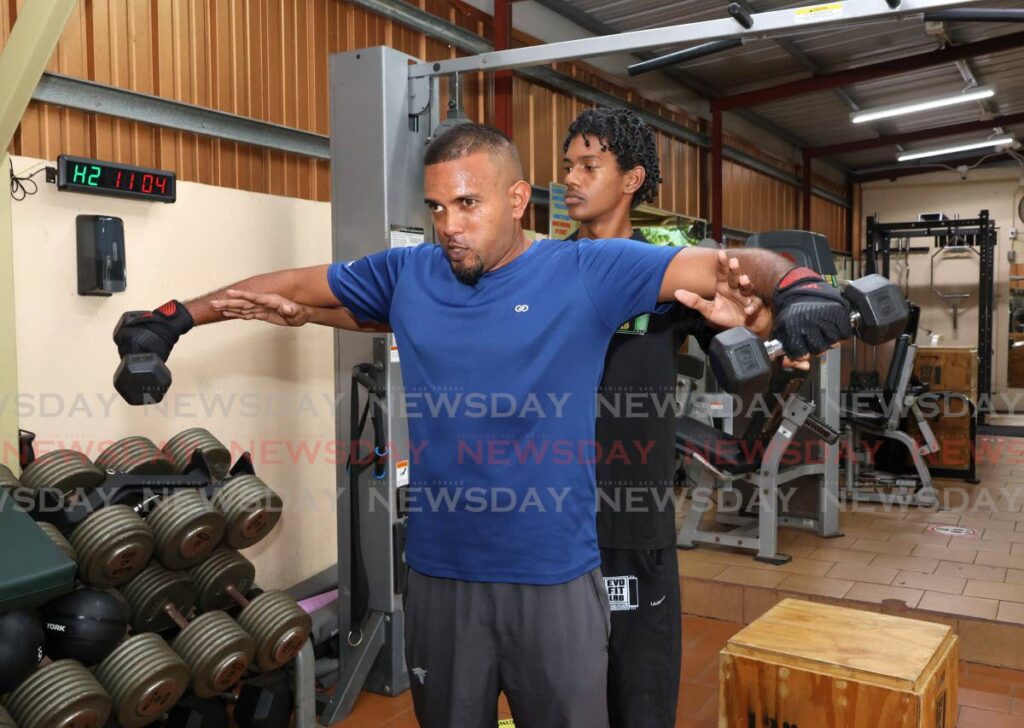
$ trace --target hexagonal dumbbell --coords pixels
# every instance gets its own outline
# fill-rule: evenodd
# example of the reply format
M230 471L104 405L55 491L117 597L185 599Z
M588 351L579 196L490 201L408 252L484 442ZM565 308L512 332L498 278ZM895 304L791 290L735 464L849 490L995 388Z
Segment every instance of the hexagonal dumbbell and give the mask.
M160 402L171 386L172 376L166 364L155 353L127 354L122 358L114 374L113 383L115 389L128 404L141 405ZM152 312L138 311L128 311L121 316L115 328L114 337L116 339L122 327L133 323L143 316L150 316Z
M226 518L198 489L182 488L159 500L152 506L146 521L153 530L156 543L155 555L166 567L173 570L186 569L200 562L221 542L226 528ZM169 475L175 472L174 463L148 438L135 436L117 441L101 453L96 462L111 473L117 472L160 475Z
M781 342L775 340L764 342L749 330L738 327L719 333L712 341L709 352L710 363L719 383L725 391L741 395L767 391L772 373L771 362L784 354ZM849 283L843 294L851 305L851 323L857 336L869 344L878 344L895 338L904 330L909 314L909 307L898 286L879 275L873 274Z
M190 622L185 619L192 610L196 595L196 587L186 573L168 571L154 561L142 573L121 589L131 607L132 626L138 632L160 632L177 626L181 631L169 642L172 648L190 668L192 673L191 689L198 697L212 697L230 689L240 680L251 661L255 650L253 639L238 624L222 611L205 612Z
M311 618L291 597L280 591L265 591L250 601L244 596L254 585L256 567L237 551L221 548L190 572L198 590L197 606L202 611L225 609L238 605L243 608L237 621L256 641L256 666L265 671L277 669L293 659L300 651L308 638L312 628Z

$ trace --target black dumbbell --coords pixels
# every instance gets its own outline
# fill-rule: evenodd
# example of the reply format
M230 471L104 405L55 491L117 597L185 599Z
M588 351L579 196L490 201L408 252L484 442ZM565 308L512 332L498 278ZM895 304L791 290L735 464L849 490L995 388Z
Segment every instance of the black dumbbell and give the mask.
M746 328L736 327L722 332L713 339L709 351L709 359L717 380L725 391L735 394L766 392L772 377L771 362L784 353L781 342L775 340L764 342ZM909 307L898 286L877 273L849 282L843 294L851 306L851 323L857 336L869 344L879 344L895 338L904 330L909 313Z
M170 387L172 382L170 370L162 360L154 353L126 354L121 360L114 374L113 383L115 389L125 401L132 405L141 405L160 402ZM152 316L152 312L140 311L132 311L122 314L115 328L114 335L115 341L123 326L134 323L144 316Z
M146 522L153 530L156 545L155 556L170 570L187 569L199 563L222 541L226 527L226 517L197 489L183 488L157 500L151 507ZM132 436L115 442L97 457L96 464L112 474L118 472L138 474L169 475L175 473L175 465L162 450L146 437Z
M227 609L236 605L242 607L237 623L254 639L256 646L255 664L262 671L273 671L289 662L299 653L309 637L312 627L311 617L288 595L281 591L269 590L249 601L244 595L254 586L255 566L238 552L228 548L220 548L190 573L198 591L197 607L204 612Z
M48 654L54 658L73 659L87 666L95 666L94 676L112 698L114 716L120 728L140 728L151 723L170 709L186 691L190 680L190 672L187 666L159 636L146 633L126 638L129 622L129 606L117 592L83 588L54 600L44 608L43 616Z
M234 703L233 718L240 728L281 728L289 725L292 716L294 700L291 683L285 671L278 670L247 679L242 686Z
M161 632L176 626L181 630L171 641L171 646L192 671L191 691L200 698L213 697L233 687L242 677L251 662L255 649L254 641L238 624L222 611L207 612L188 622L185 617L193 610L197 589L186 573L168 571L154 561L140 574L121 589L130 604L132 627L136 632Z
M229 728L229 721L226 702L218 698L199 698L193 695L188 695L169 711L162 728Z

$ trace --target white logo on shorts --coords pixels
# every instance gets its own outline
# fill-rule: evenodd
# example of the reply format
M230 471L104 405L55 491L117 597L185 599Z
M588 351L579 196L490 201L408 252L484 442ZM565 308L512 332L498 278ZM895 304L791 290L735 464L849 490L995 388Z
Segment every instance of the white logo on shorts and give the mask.
M526 304L519 304L514 307L515 312L520 313L526 312L529 310L529 306Z
M605 584L608 594L609 602L611 611L627 611L636 610L639 606L637 576L617 576L615 577L604 577Z
M654 601L650 602L650 606L654 607L658 606L663 603L666 599L667 594L656 601Z
M421 685L425 684L425 680L427 675L427 671L420 667L416 667L412 669L413 674L419 679Z

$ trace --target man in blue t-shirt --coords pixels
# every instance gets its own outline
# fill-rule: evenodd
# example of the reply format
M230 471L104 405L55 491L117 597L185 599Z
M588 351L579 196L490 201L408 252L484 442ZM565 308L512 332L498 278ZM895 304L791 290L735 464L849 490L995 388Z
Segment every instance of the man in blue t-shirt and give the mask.
M386 250L357 260L258 276L183 304L172 300L135 325L122 327L116 339L121 354L153 352L166 359L179 336L194 326L237 317L238 291L274 294L289 302L274 314L286 322L292 307L332 308L330 315L367 329L391 327L401 352L410 437L420 455L412 465L406 559L411 571L406 597L406 653L417 718L425 728L493 728L499 692L505 692L517 723L527 728L600 728L608 723L605 701L609 616L595 529L595 398L609 341L621 322L675 300L677 290L713 297L719 263L716 250L660 248L620 239L577 242L527 239L520 225L531 195L514 146L503 134L486 126L464 123L439 136L426 151L424 186L439 244ZM775 331L791 355L820 353L850 333L848 304L819 278L764 250L736 251L756 295L775 308ZM747 303L715 299L714 312L720 326L744 324Z

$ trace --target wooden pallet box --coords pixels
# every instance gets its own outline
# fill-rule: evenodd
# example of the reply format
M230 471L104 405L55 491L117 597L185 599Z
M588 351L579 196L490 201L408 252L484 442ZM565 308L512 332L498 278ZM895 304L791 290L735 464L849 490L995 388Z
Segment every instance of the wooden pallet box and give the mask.
M719 728L955 728L957 713L958 650L956 635L945 625L787 598L730 639L720 656Z

